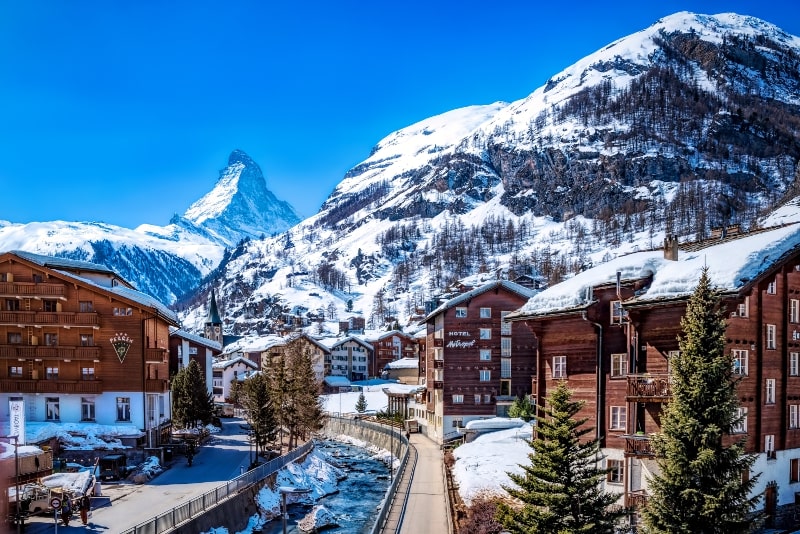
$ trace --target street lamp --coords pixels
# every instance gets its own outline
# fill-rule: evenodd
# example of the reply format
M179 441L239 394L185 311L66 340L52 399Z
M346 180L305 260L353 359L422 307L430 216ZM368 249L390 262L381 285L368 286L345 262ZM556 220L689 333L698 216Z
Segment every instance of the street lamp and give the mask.
M311 492L311 489L307 488L300 488L289 486L281 486L277 488L281 495L282 509L282 518L283 534L287 534L287 494L306 494Z

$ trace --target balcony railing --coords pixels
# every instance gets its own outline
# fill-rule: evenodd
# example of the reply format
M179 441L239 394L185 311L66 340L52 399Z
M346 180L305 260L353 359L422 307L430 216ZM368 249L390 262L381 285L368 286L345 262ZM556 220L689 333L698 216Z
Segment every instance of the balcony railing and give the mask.
M637 434L635 435L625 435L623 436L626 441L625 448L625 454L631 456L644 456L651 457L655 456L649 436L641 434Z
M164 363L168 362L168 356L169 354L167 350L162 348L145 348L145 361L153 363Z
M97 313L91 312L51 312L29 311L2 311L0 314L0 324L26 326L46 325L83 326L91 327L98 326L99 322Z
M145 391L152 393L159 393L166 392L168 388L167 380L161 379L146 379L145 384Z
M627 376L627 396L626 400L630 402L666 402L670 400L672 396L670 380L669 375L665 374L654 375L648 374L636 374Z
M0 379L0 390L7 393L52 393L99 394L103 392L101 380L62 380L60 379L50 380Z
M628 492L625 499L626 503L626 507L630 509L633 508L637 509L641 509L646 506L649 496L645 490L636 490Z
M28 282L0 282L0 295L6 296L23 297L64 297L65 286L61 284L38 283Z
M96 346L46 346L24 345L0 345L0 359L39 359L62 360L94 360L99 359L100 353L100 348Z

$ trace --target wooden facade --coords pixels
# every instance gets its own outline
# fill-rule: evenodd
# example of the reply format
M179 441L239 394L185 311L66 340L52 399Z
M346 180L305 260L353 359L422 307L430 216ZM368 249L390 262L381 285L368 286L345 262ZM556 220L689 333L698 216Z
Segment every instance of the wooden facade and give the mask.
M168 351L169 327L178 325L174 313L148 296L140 293L116 274L102 266L26 253L7 252L0 255L0 413L8 418L8 401L13 398L25 400L25 417L29 421L74 422L81 421L112 425L131 425L133 432L145 433L149 445L158 440L161 426L168 424L170 416L168 397L169 362Z
M504 315L520 308L535 292L507 281L496 281L466 292L450 300L427 317L426 355L419 359L426 389L420 399L425 415L418 413L429 437L441 441L459 433L459 429L471 420L506 415L507 409L516 397L531 394L531 379L535 371L535 338L529 329L516 327L503 320Z
M690 294L667 298L646 298L655 273L641 268L643 276L620 279L618 283L599 282L591 286L581 304L538 312L532 299L529 311L521 310L511 316L512 321L523 321L538 339L537 372L532 383L538 405L542 403L557 382L565 379L577 398L587 403L577 417L586 417L597 426L593 438L598 439L608 462L620 462L624 475L607 483L608 490L620 492L622 502L638 506L647 501L648 478L656 469L649 436L660 431L661 412L672 396L669 377L669 358L679 350L678 337ZM768 483L777 484L779 499L773 506L793 504L800 487L800 341L800 233L784 246L786 252L759 266L755 276L729 286L712 283L722 292L726 323L726 351L731 355L741 409L746 410L745 423L734 429L730 440L745 438L747 452L758 454L752 473L761 473L756 491L762 494ZM709 258L724 251L708 243L693 246ZM680 261L676 250L665 251L666 264ZM771 245L768 234L762 237L764 248ZM724 256L714 258L724 263Z
M368 377L379 377L388 363L404 358L416 358L418 355L418 344L414 338L400 331L394 330L395 331L386 332L375 338L367 338L366 341L374 348L368 363Z

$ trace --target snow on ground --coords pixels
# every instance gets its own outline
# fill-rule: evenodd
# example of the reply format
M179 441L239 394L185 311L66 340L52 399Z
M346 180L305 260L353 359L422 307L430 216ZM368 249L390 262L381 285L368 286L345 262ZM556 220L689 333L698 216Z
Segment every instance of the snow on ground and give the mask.
M346 392L324 395L321 396L324 410L330 413L357 413L355 406L359 398L360 392ZM388 399L382 389L397 385L396 383L388 382L362 386L364 395L367 403L367 410L371 412L376 411L386 410L388 406Z
M502 486L511 484L507 472L523 473L521 466L531 463L528 456L532 451L528 442L532 436L532 426L527 423L520 427L492 432L479 436L472 442L457 447L453 452L456 461L453 470L453 475L459 489L459 494L468 506L474 498L482 494L507 495Z

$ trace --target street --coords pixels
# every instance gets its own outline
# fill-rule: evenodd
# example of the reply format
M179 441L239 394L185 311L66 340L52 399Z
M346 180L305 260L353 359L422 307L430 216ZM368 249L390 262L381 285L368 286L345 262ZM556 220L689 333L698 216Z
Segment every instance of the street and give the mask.
M31 534L55 532L66 534L73 532L93 532L111 534L125 531L169 510L184 501L203 494L239 475L250 463L250 451L247 434L239 426L243 421L238 418L224 418L221 432L210 437L194 457L193 465L189 467L184 456L175 456L166 470L147 483L140 486L129 482L117 483L101 482L102 497L92 497L92 508L88 526L82 526L79 516L75 514L67 527L59 523L57 529L52 515L31 516L26 524L25 532Z

